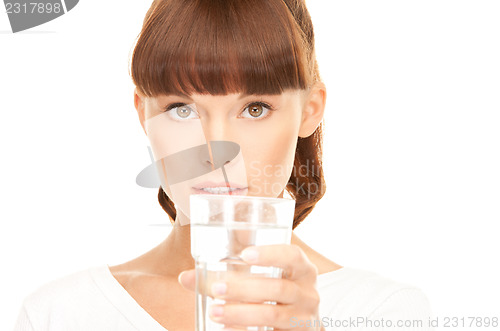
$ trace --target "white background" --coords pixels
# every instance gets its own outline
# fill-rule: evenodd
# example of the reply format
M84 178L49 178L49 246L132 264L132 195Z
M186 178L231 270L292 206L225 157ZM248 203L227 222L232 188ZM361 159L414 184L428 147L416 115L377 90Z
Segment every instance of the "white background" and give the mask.
M423 0L417 1L307 1L315 26L320 70L328 88L324 146L327 193L296 233L316 250L339 264L372 270L396 280L412 283L425 291L437 316L500 316L500 269L498 265L500 208L500 60L500 3L496 1ZM12 35L6 13L0 13L0 198L0 287L0 330L12 329L24 297L46 282L95 265L121 263L142 254L162 241L170 230L168 218L157 202L157 190L137 187L134 176L149 163L146 140L133 106L133 85L128 73L128 61L150 1L113 2L86 0L63 17L27 31Z

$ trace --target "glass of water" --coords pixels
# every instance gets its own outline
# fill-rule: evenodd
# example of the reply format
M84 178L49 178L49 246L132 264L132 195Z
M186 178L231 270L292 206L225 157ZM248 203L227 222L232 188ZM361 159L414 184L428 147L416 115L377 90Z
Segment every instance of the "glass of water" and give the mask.
M244 262L240 256L245 247L257 245L290 244L295 204L293 199L246 196L207 194L190 195L191 254L195 260L196 278L196 331L205 331L220 330L225 326L212 321L209 316L210 306L214 304L224 304L224 300L212 298L209 294L210 285L217 281L223 281L230 278L261 277L282 278L282 271L279 267L250 265ZM255 327L247 327L247 330L274 330L270 327ZM267 304L277 304L274 302L263 302Z

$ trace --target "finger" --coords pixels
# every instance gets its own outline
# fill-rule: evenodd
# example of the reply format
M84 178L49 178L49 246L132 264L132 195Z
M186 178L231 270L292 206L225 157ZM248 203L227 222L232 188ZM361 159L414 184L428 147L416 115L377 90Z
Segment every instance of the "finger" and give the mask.
M242 279L242 277L249 277L248 273L246 274L241 272L229 271L216 271L206 270L200 273L204 276L197 275L200 276L198 286L199 291L202 291L208 295L212 296L210 289L214 282L226 282L232 279ZM191 270L186 270L180 273L178 277L178 281L184 288L192 291L196 291L196 269L189 269Z
M251 246L242 251L242 257L247 263L252 264L266 266L275 266L284 269L284 277L288 279L295 280L304 277L316 278L317 274L317 268L307 257L303 251L299 246L292 244L288 245L285 244L281 245L273 245Z
M181 272L178 277L178 281L184 288L188 290L195 291L197 285L199 293L205 293L209 296L214 297L212 289L214 283L225 283L230 281L234 284L236 284L240 281L254 276L248 273L248 271L243 272L239 271L215 271L205 270L198 275L198 284L196 284L196 269L191 269ZM250 267L249 264L245 266Z
M290 328L291 322L290 318L297 315L290 311L290 305L256 304L227 303L223 305L212 305L209 313L211 319L217 323L223 324L229 327L233 325L242 326L267 326L282 329L286 329Z
M296 283L287 279L281 279L258 277L248 277L234 278L226 281L214 282L209 289L210 293L209 295L213 297L225 300L252 303L262 303L266 301L272 301L284 304L291 304L299 301L303 303L307 298L302 295L302 291Z
M193 269L189 269L191 270L184 271L179 274L178 278L178 282L186 289L193 291L195 290L195 270Z

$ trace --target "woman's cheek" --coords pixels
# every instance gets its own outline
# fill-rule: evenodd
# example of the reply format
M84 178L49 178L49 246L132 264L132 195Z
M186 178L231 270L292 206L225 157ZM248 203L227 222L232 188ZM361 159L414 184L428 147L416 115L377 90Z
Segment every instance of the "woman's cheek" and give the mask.
M293 164L297 139L292 130L276 130L272 136L268 136L265 144L260 145L261 148L251 150L244 156L246 160L248 181L250 189L248 195L258 196L278 197L285 188L293 168Z

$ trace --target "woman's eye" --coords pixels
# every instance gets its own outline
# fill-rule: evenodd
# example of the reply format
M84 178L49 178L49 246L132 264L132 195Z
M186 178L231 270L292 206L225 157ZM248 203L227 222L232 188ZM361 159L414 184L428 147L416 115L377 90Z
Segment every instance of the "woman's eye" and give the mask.
M181 104L177 103L178 104L173 104L167 107L166 111L170 117L171 117L175 120L182 120L193 119L198 118L198 117L195 110L190 106L185 104Z
M254 102L246 107L243 112L243 114L248 113L247 117L245 115L242 117L249 118L265 118L267 113L271 110L270 106L264 103L260 102Z

